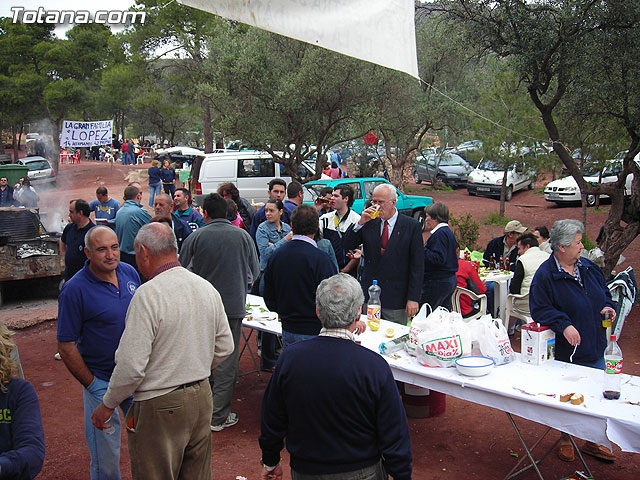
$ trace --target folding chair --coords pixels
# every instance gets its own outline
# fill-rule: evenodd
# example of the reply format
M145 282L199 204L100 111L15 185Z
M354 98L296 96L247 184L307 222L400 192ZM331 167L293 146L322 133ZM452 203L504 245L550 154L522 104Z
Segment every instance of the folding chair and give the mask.
M461 313L460 301L460 295L465 295L469 297L472 302L480 301L480 308L478 312L474 314L469 317L465 317L465 320L468 321L481 317L487 313L487 298L485 294L481 294L479 295L470 290L463 287L457 286L455 291L452 297L452 309L456 312Z

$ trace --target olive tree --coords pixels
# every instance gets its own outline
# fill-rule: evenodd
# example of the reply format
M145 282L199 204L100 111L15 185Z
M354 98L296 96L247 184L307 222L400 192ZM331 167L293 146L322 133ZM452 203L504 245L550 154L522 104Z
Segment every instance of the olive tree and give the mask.
M633 159L640 151L640 71L637 54L640 49L640 3L623 0L609 0L598 2L590 0L540 0L527 2L522 0L443 0L423 8L448 16L466 28L468 42L487 52L511 59L537 110L556 154L577 182L583 194L608 195L613 201L605 226L601 247L605 253L605 274L613 269L620 255L640 232L640 170ZM563 109L578 114L596 124L618 123L626 138L626 153L623 160L623 170L616 183L592 185L585 181L577 163L571 155L561 119ZM627 175L634 174L630 195L626 197L624 187Z

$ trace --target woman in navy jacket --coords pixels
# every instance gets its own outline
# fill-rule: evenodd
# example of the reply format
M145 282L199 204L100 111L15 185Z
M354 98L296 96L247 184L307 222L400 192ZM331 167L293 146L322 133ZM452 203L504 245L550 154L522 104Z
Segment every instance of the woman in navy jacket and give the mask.
M176 177L175 170L171 166L170 159L165 159L163 162L163 166L160 172L160 176L162 181L164 192L169 195L173 198L175 191L175 185Z
M615 308L603 274L599 267L590 261L580 256L583 245L581 241L585 230L581 222L571 219L555 221L550 233L550 242L553 253L538 269L533 279L530 289L530 311L534 321L550 327L556 333L556 360L600 369L604 369L604 351L606 347L606 330L602 325L602 315L609 312L612 322L616 316ZM608 461L612 461L616 458L606 447L587 441L581 450L586 453ZM570 461L574 459L573 446L563 434L557 453L561 460Z
M430 230L431 234L424 247L424 277L420 304L428 303L432 310L440 306L452 310L452 297L457 285L456 273L458 269L457 242L448 224L449 218L449 208L439 201L425 208L425 229Z

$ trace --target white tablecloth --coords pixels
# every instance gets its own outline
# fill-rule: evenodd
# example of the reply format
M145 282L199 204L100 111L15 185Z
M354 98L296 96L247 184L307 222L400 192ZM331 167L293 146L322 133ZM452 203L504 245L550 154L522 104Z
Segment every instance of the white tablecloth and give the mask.
M513 363L495 367L489 375L482 377L466 377L459 374L455 368L435 368L423 367L403 351L393 357L384 357L388 362L396 379L417 386L427 388L479 404L495 408L560 430L580 438L608 446L610 441L616 444L624 451L640 453L640 406L623 402L640 402L640 377L623 374L620 400L607 400L602 397L603 371L556 361L550 361L539 366L522 363L519 357ZM382 320L379 331L374 332L369 329L359 337L363 346L377 352L380 343L389 340L384 334L385 328L393 327L396 337L408 332L407 327ZM276 320L261 319L259 313L257 319L243 321L243 325L254 329L277 334L281 334L281 324ZM560 402L560 394L581 393L585 398L583 405L574 405ZM248 296L247 303L265 306L260 297ZM539 394L556 394L554 398ZM520 388L533 396L515 389Z
M501 271L496 272L494 271L490 271L487 273L481 274L480 277L483 282L495 282L494 293L494 305L492 314L494 318L498 318L496 314L498 307L500 307L499 316L504 324L506 313L506 305L508 297L508 289L509 281L513 278L514 274L513 272L509 272L505 273Z

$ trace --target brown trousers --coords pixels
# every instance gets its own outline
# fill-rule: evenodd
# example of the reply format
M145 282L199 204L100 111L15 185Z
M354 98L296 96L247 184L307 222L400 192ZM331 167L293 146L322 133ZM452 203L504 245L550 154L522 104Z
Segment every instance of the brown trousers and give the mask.
M152 479L175 480L181 479L188 480L211 479L211 458L212 444L210 426L213 401L208 379L204 379L194 386L181 387L164 395L145 401L135 401L126 416L128 446L131 462L131 472L134 480ZM128 428L132 423L134 428Z

